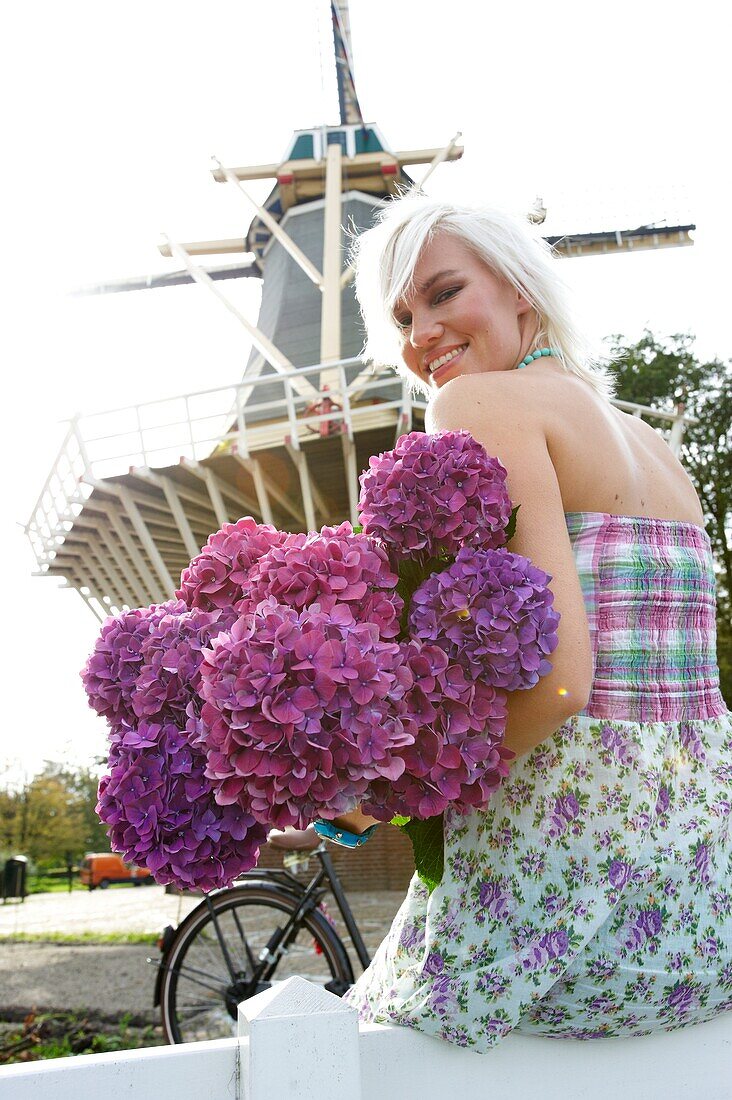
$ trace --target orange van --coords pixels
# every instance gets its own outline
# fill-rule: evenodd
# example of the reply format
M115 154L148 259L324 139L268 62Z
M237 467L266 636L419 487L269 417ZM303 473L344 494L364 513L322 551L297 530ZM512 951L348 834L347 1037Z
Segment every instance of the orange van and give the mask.
M154 881L150 873L146 868L138 867L132 864L125 863L120 855L113 853L87 853L80 865L79 875L81 883L91 890L97 887L104 889L113 883L122 883L131 882L136 887L143 883L152 885Z

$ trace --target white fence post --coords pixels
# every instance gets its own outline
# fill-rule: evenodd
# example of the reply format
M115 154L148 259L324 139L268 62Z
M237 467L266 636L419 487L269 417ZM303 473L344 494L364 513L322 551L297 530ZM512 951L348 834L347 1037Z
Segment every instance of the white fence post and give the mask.
M239 1005L239 1037L249 1039L248 1050L244 1043L241 1048L243 1063L241 1067L242 1100L361 1100L359 1052L358 1014L338 997L319 986L295 975Z

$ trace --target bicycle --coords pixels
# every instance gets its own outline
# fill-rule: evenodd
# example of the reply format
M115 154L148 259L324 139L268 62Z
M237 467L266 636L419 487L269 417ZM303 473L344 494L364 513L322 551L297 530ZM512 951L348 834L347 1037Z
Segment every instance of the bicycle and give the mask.
M330 889L363 969L371 960L326 846L312 828L270 834L270 843L286 852L285 865L305 865L314 854L321 866L306 887L289 870L251 870L231 887L210 893L177 927L167 926L158 942L161 950L154 996L155 1007L160 1006L165 1039L171 1044L234 1036L238 1004L288 977L298 974L340 996L354 983L354 972L349 952L321 902ZM275 910L279 922L271 932L271 910Z

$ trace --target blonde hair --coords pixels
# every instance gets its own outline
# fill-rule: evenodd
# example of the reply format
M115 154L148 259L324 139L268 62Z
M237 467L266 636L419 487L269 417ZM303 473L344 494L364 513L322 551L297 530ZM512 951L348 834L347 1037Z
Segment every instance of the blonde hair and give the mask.
M563 368L583 379L608 401L614 396L616 382L596 349L576 324L571 314L568 289L556 269L557 261L550 247L530 224L499 210L454 205L411 193L387 203L374 226L357 237L352 247L352 262L356 269L356 292L367 333L364 355L371 362L395 367L417 392L431 393L425 383L403 365L401 354L403 335L392 314L396 305L412 288L415 267L422 252L439 231L458 238L494 273L504 278L528 300L539 318L539 328L529 352L545 345L557 349Z

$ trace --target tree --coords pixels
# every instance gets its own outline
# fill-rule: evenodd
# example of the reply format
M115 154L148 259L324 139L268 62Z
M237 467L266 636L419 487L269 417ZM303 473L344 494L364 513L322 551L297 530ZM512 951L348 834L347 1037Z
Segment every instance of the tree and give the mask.
M51 866L65 863L68 857L77 862L87 850L110 850L105 829L97 819L95 809L97 798L98 769L89 766L73 769L48 763L41 772L19 786L0 788L0 849L6 854L24 853L35 862Z
M722 690L728 705L732 705L732 369L717 359L702 363L693 352L693 336L675 335L661 341L647 330L636 344L627 344L618 336L611 338L618 398L670 412L680 403L697 422L686 429L680 457L696 488L704 513L706 527L713 549L718 588L717 617L717 640Z

